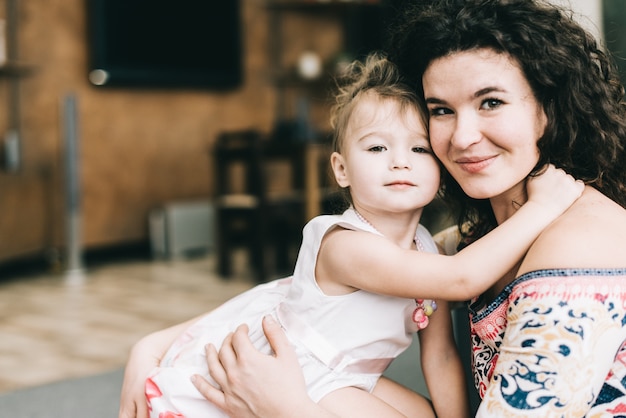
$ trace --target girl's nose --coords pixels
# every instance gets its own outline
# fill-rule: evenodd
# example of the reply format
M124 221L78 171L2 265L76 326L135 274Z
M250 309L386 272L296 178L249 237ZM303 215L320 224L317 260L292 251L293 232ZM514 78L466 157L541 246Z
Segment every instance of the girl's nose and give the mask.
M392 169L411 169L411 165L408 153L404 151L396 151L393 153L392 164Z

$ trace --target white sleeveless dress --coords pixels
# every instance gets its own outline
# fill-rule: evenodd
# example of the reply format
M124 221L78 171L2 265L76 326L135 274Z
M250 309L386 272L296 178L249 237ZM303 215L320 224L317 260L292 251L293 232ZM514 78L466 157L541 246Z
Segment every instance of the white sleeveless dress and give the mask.
M252 341L260 351L269 354L271 349L262 331L261 319L270 313L280 323L296 350L303 370L309 395L316 402L335 389L352 386L371 392L381 375L393 359L407 349L417 328L411 317L415 304L414 300L376 294L361 290L341 296L326 296L318 286L314 276L315 264L322 239L328 231L337 226L379 234L372 226L360 220L352 208L340 215L325 215L314 218L304 228L303 243L298 256L293 276L257 286L228 301L202 318L181 335L168 351L159 367L153 371L146 383L146 395L153 418L169 412L169 416L202 417L222 417L226 415L200 395L190 381L191 374L201 374L209 379L204 347L209 342L220 348L224 337L242 323L248 324ZM437 247L430 233L420 224L415 234L427 252L437 253Z

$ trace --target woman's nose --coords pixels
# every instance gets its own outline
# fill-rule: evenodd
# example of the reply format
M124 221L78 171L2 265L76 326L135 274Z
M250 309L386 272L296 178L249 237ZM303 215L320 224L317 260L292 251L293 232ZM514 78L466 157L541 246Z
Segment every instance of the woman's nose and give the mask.
M477 118L471 115L465 115L457 114L456 123L451 138L451 144L457 148L464 149L475 143L479 142L482 137L482 134L479 128Z

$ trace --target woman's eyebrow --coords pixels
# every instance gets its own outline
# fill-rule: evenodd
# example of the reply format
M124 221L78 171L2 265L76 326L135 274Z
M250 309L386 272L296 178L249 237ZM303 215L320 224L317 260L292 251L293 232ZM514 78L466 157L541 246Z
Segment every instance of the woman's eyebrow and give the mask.
M430 98L425 98L426 105L427 104L443 104L447 103L443 100L435 97L428 97Z
M500 87L494 86L487 86L489 87L482 88L476 91L472 96L474 98L478 98L491 93L496 92L505 93L506 91ZM448 103L444 100L436 97L429 97L425 99L426 104L444 104Z
M476 98L489 94L493 92L499 92L504 93L505 91L504 89L494 86L491 86L480 89L474 93L474 97Z

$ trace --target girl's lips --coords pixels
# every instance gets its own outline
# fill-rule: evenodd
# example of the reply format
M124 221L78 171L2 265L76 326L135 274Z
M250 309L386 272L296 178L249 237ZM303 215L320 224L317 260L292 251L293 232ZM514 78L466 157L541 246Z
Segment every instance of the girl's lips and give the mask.
M411 182L407 181L395 181L387 184L387 186L397 188L405 188L412 187L416 186Z
M466 158L457 159L456 162L461 169L469 173L477 173L483 170L489 166L495 159L495 155L490 157L486 157Z

